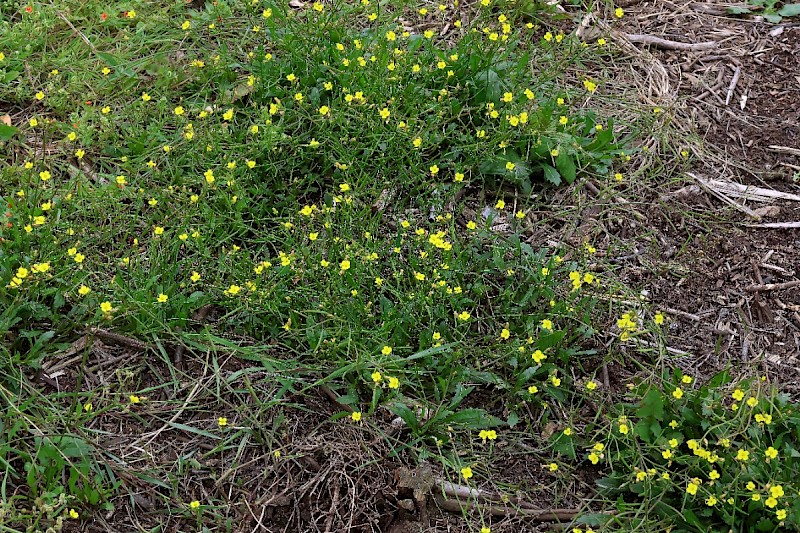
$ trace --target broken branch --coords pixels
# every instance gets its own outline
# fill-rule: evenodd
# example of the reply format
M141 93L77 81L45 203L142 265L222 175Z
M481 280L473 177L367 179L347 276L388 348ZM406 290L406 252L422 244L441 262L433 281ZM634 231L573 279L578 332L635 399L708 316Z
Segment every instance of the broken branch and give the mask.
M791 281L782 283L772 283L768 284L752 285L745 288L746 292L758 292L774 290L779 290L792 288L800 286L800 280Z
M623 34L630 42L635 43L650 45L669 50L692 51L701 51L713 49L717 47L718 43L714 41L710 41L698 43L686 43L669 40L654 36L641 34Z

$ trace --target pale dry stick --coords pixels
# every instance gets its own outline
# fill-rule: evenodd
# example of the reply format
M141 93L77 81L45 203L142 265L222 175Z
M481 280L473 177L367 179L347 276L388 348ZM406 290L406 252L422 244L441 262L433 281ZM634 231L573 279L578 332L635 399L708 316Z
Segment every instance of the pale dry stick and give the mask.
M507 508L500 505L486 504L482 504L472 501L463 501L455 499L448 499L438 494L433 496L436 503L442 510L458 513L462 513L465 509L467 510L478 509L493 516L513 516L526 518L538 522L542 522L571 520L580 514L580 510L576 509L562 509L540 510Z
M750 224L746 226L748 227L759 229L787 229L800 228L800 222L781 222L779 223Z
M701 321L701 317L695 314L672 308L667 307L662 309L667 313L682 316L691 320L697 322Z
M741 67L737 66L735 68L733 77L728 89L726 96L725 103L726 106L729 105L741 75Z
M776 290L780 290L792 288L800 286L800 280L795 280L793 281L778 283L763 284L757 285L751 285L745 288L745 292L758 292Z
M800 149L782 146L775 145L771 145L767 147L771 151L779 153L784 153L790 155L800 156Z
M756 219L762 218L745 206L736 202L726 195L721 193L709 185L707 181L690 172L685 173L694 179L705 190L711 193L719 199L746 214L750 217Z
M793 272L791 272L779 266L770 264L763 263L759 265L761 266L760 267L765 269L770 270L781 273L787 275L793 275Z
M632 34L622 33L630 42L639 44L650 45L669 50L688 51L701 51L715 49L719 44L715 41L710 41L698 43L686 43L664 39L656 36L639 34Z
M453 498L488 502L501 503L504 499L499 495L478 489L458 484L437 478L434 482L441 488L443 495ZM515 497L507 497L507 502L528 510L537 511L541 512L542 510L533 504Z
M669 353L682 357L691 357L693 354L674 348L663 346L664 349ZM629 340L634 342L634 344L639 344L647 347L654 348L659 348L660 346L654 343L649 342L642 339L630 338Z
M341 487L340 483L337 482L334 486L334 493L331 501L331 505L328 513L328 517L325 523L324 533L330 533L334 518L336 516L335 511L336 507L339 502Z
M95 47L83 33L76 29L74 25L68 20L64 14L59 11L56 11L56 14L70 27L72 31L82 39L89 47L93 53L97 54L98 52Z

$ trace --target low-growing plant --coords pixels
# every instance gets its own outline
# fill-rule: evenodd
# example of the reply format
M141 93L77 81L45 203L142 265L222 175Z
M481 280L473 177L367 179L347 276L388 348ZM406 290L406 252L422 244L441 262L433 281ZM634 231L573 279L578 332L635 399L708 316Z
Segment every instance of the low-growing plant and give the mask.
M600 493L617 502L619 514L607 524L626 530L636 524L646 529L648 521L669 520L673 531L731 531L742 532L796 529L800 520L797 479L800 432L800 415L795 404L764 381L756 379L734 382L727 372L720 373L699 387L691 377L676 370L672 376L665 374L663 387L643 383L632 388L629 398L637 403L620 403L617 416L603 424L586 454L588 461L606 469L607 476L599 481Z

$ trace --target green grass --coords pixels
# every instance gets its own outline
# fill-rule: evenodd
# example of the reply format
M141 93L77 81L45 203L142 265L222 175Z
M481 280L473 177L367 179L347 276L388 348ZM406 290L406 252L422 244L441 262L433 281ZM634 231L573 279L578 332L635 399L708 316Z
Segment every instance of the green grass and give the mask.
M14 123L0 130L5 156L0 192L8 207L0 233L1 378L0 463L4 530L45 529L76 517L86 521L148 492L159 512L185 527L231 530L241 517L224 495L201 490L192 473L214 459L230 469L212 467L217 485L257 461L291 466L310 455L294 442L307 418L348 453L339 433L356 442L366 434L389 444L383 458L361 449L366 466L433 462L446 478L470 484L505 483L510 494L532 488L519 478L493 480L495 465L506 458L503 443L520 445L546 485L547 499L575 502L573 473L588 468L582 449L617 411L608 391L596 390L603 361L615 356L601 344L599 331L626 310L633 319L613 331L657 340L661 334L648 309L615 303L627 289L591 271L595 250L589 241L576 249L528 243L552 190L584 177L596 178L612 190L634 151L629 145L652 115L615 127L603 80L585 67L608 54L560 32L548 10L533 3L493 2L468 8L411 2L309 4L298 10L281 3L217 2L196 10L186 2L130 2L111 5L72 1L24 6L0 1L4 31L0 40L0 100ZM160 456L153 447L165 438L186 437L203 451L174 448ZM146 450L149 461L123 459L134 445ZM636 464L634 448L623 453L626 463ZM330 396L320 413L319 390ZM123 444L109 437L122 426ZM467 520L486 527L490 517Z

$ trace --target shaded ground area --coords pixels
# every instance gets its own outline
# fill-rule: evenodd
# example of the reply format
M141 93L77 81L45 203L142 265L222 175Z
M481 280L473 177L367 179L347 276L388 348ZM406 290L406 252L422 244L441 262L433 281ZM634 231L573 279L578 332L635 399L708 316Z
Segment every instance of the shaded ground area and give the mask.
M537 509L566 508L567 519L581 507L581 498L591 494L592 473L584 472L550 474L535 460L540 435L517 434L514 439L482 453L485 463L475 465L476 472L492 465L492 476L499 484L480 490L509 498L478 509L452 507L442 511L433 498L444 484L466 489L455 479L446 479L444 469L407 448L408 432L387 409L379 409L367 424L343 424L339 419L352 411L338 401L341 392L324 386L306 389L319 376L301 368L290 368L266 350L245 352L213 353L184 352L176 383L165 386L163 376L176 370L159 357L160 352L174 358L174 347L152 346L101 329L74 344L82 353L80 359L64 359L46 369L43 388L51 393L81 390L103 391L92 403L102 406L105 395L124 394L124 389L146 390L128 410L98 414L86 428L117 478L125 482L128 492L110 499L115 511L98 514L87 523L67 522L65 531L190 531L197 523L188 501L203 501L202 515L228 525L230 531L377 531L409 532L424 530L466 531L492 523L492 531L540 531L540 520L515 516L518 501ZM488 389L470 400L500 412ZM84 364L85 382L77 383L79 364ZM220 426L219 417L225 415L225 426ZM185 505L176 508L176 498Z
M800 121L796 104L800 99L800 28L795 24L773 25L756 16L726 16L724 7L712 2L627 2L623 3L626 15L614 29L631 34L646 34L684 43L718 42L717 48L701 51L674 51L654 47L642 52L654 71L664 71L670 91L661 90L649 103L663 105L672 127L686 135L684 139L672 139L675 157L687 160L680 171L666 174L659 188L638 191L642 200L633 203L641 217L631 217L628 205L615 207L601 215L597 237L604 240L618 279L645 292L653 306L669 314L669 345L679 365L706 374L742 362L757 362L789 390L798 389L796 363L800 348L800 286L796 285L800 268L800 204L797 197L754 201L704 185L692 177L766 188L791 195L800 195ZM794 226L790 227L757 227L761 225Z

